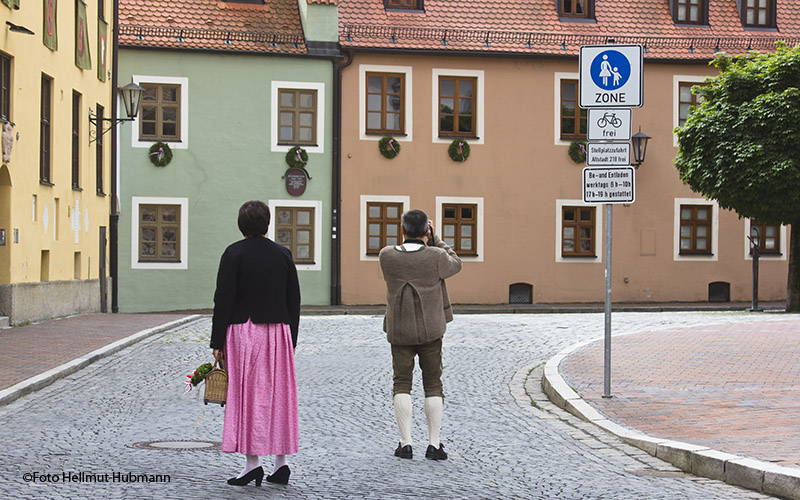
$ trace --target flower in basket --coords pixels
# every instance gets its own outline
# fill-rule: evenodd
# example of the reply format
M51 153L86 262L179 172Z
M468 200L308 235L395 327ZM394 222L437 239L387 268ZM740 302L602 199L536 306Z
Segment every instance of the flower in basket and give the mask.
M191 375L187 375L186 385L184 390L184 394L191 391L193 386L196 386L204 380L206 375L211 371L212 367L211 363L204 363L197 368Z

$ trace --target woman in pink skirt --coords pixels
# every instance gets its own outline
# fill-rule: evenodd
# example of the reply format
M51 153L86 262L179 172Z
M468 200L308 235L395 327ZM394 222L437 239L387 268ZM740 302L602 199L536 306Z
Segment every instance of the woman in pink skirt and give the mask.
M300 294L296 268L289 250L265 237L270 219L269 208L261 201L248 201L239 209L238 226L245 238L228 246L222 256L217 277L210 347L215 357L224 356L229 378L223 432L222 451L226 453L243 453L246 457L245 466L239 475L228 480L228 484L243 486L254 480L259 487L265 474L259 456L275 455L275 466L267 481L287 485L290 474L286 456L298 452L298 410L294 363L294 351L297 341L300 306Z

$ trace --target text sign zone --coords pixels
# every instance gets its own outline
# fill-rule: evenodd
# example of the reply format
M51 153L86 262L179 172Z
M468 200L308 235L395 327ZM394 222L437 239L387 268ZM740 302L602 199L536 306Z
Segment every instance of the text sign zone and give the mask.
M635 199L635 186L634 167L612 167L608 168L594 167L587 167L583 169L583 202L588 203L633 203Z
M643 51L641 45L588 45L580 47L579 60L579 87L580 108L605 107L641 107L643 103L642 72Z

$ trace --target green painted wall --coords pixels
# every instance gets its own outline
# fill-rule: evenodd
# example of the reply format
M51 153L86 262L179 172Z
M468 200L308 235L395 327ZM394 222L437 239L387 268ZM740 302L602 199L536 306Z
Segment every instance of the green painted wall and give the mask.
M308 40L319 41L337 42L339 40L338 25L338 7L333 5L314 4L310 4L305 0L299 0L298 3L302 24Z
M148 147L132 147L131 129L138 123L121 124L119 137L120 175L119 272L119 305L122 312L212 308L217 268L220 257L226 246L242 238L236 223L239 205L250 199L313 200L322 202L320 231L315 236L317 244L322 245L320 270L299 271L303 305L330 304L330 232L332 152L332 63L326 60L252 55L235 55L122 49L120 53L120 82L128 82L133 76L188 77L188 149L173 148L173 160L167 167L157 168L148 160ZM288 194L282 177L287 167L284 157L288 147L278 152L270 151L271 84L273 80L324 84L324 128L322 153L309 153L308 171L312 177L304 194L295 198ZM132 200L132 196L188 198L188 269L153 270L132 268L131 257Z

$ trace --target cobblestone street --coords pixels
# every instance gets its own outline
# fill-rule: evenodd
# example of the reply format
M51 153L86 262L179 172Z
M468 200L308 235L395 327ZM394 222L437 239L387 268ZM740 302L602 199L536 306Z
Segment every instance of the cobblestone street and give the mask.
M540 366L566 346L603 336L603 314L547 314L539 315L457 315L444 338L444 375L445 407L441 437L450 458L439 463L424 459L427 437L419 372L414 372L413 461L393 457L398 438L391 404L391 358L379 316L302 316L296 359L300 409L300 453L288 458L292 471L290 485L235 488L224 483L244 465L242 455L222 454L219 450L185 451L135 448L134 443L177 440L220 441L224 411L218 406L202 406L201 390L181 395L185 378L200 364L211 359L208 343L211 318L203 317L125 349L43 389L0 407L0 433L4 457L0 465L0 498L138 498L183 499L205 498L380 499L432 498L447 499L750 499L770 497L715 481L687 475L550 404L539 390ZM614 334L745 321L773 321L777 315L737 313L614 313ZM169 474L171 482L101 483L64 481L61 473ZM25 473L56 475L55 482L24 482ZM268 473L271 469L271 457L263 461Z

